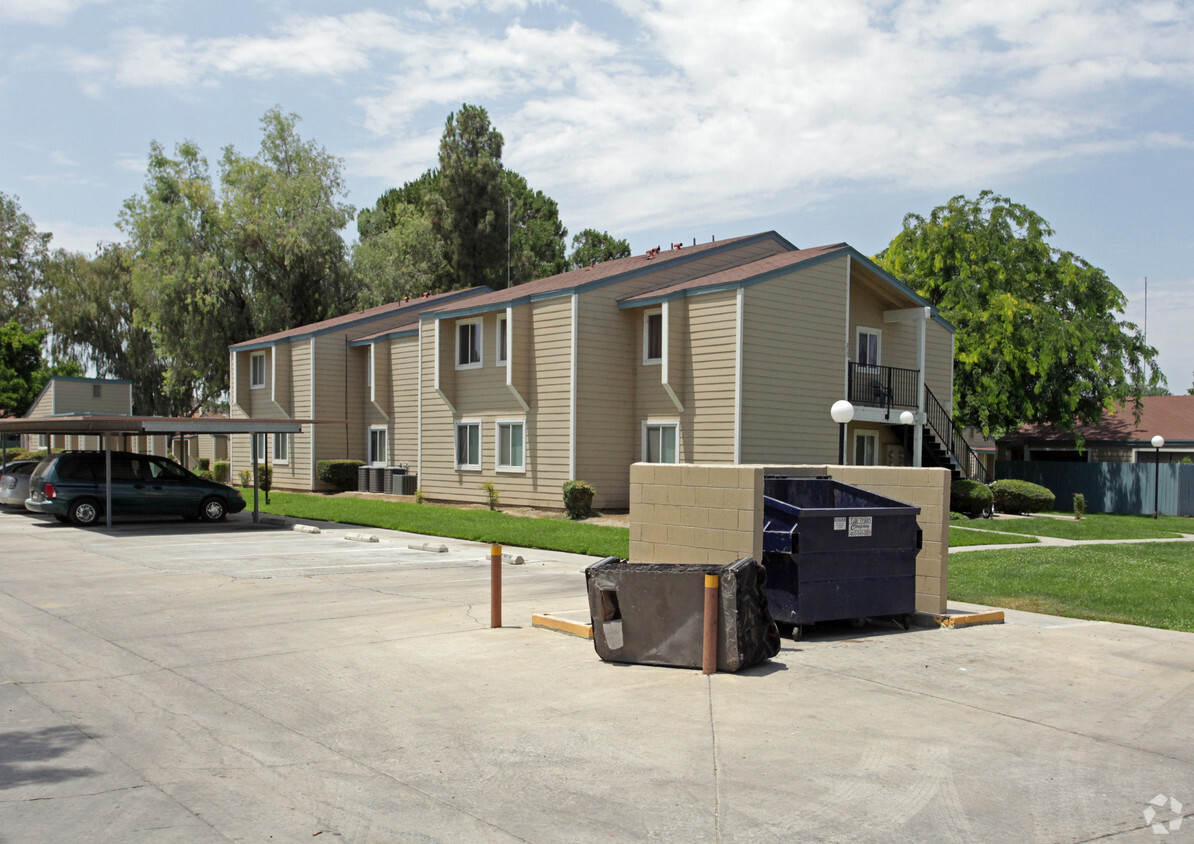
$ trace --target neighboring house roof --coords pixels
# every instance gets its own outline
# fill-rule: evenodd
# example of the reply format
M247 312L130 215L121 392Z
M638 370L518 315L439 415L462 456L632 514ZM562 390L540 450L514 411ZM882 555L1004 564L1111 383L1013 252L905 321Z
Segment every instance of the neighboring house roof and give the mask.
M1189 444L1194 443L1194 395L1181 396L1146 396L1141 399L1141 417L1138 424L1135 420L1135 403L1131 401L1113 413L1106 414L1097 425L1081 424L1076 430L1088 444L1128 444L1151 448L1151 437L1161 435L1168 445ZM1073 445L1075 438L1073 433L1043 425L1027 425L998 440L1001 445L1015 446L1029 444L1046 444Z
M407 299L301 326L234 344L229 347L232 352L269 347L283 342L307 338L360 325L408 311L417 319L418 313L464 298L490 292L489 287L480 286L467 289Z
M759 283L784 274L798 267L805 267L846 255L862 263L873 273L913 301L930 308L929 302L846 243L837 243L776 254L693 279L674 283L627 297L618 302L621 308L648 306L695 293L706 293ZM934 308L934 320L952 332L953 326L937 314Z
M527 301L564 295L658 271L662 267L680 264L725 250L768 240L778 241L788 252L797 248L773 230L762 233L656 252L652 250L643 254L603 262L543 278L522 283L512 287L477 296L458 308L444 309L435 315L442 317L455 317L490 311Z

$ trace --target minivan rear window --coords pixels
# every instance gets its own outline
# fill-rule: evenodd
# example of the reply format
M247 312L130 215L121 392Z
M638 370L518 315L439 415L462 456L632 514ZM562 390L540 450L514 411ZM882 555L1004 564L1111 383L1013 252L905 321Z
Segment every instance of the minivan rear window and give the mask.
M91 461L84 459L70 459L65 457L57 459L57 477L62 480L95 480Z

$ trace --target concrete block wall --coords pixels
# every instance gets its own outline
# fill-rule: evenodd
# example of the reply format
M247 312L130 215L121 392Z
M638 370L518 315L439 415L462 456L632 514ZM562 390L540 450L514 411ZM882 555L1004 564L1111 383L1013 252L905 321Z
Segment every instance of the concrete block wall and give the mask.
M923 547L917 558L916 610L931 613L945 612L947 596L949 473L943 469L919 469L903 467L811 465L773 467L754 465L636 463L631 468L630 561L638 563L728 563L745 556L762 558L763 478L765 474L824 475L921 508L918 523L923 533Z

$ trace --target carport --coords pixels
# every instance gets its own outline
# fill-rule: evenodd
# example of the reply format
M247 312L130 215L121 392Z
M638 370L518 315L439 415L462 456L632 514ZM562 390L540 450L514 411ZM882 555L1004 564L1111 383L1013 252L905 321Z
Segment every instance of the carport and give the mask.
M53 416L34 418L0 419L0 441L7 434L62 434L102 436L105 447L106 527L112 527L112 499L111 458L114 438L125 435L134 436L160 434L293 434L302 432L304 424L313 424L314 420L268 419L216 419L197 417L138 417ZM250 454L254 477L253 505L252 518L255 523L260 520L257 483L257 436L250 436ZM3 462L7 463L7 448L3 454Z

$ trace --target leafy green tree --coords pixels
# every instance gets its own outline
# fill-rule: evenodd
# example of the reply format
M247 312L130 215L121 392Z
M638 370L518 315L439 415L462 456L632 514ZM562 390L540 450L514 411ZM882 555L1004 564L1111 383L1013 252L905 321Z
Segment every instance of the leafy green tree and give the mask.
M523 176L507 169L504 173L505 191L509 201L509 281L513 285L563 272L568 268L565 254L567 231L559 219L557 203L540 191L531 189ZM497 286L505 286L506 278L497 278Z
M352 269L359 289L358 306L364 308L375 307L407 297L414 298L427 291L445 290L450 286L451 272L445 260L442 241L436 235L427 216L411 205L399 204L389 209L390 227L370 236L364 236L352 249Z
M1147 346L1135 325L1121 319L1127 299L1102 271L1072 253L1052 247L1046 239L1054 234L1046 221L1030 209L985 190L974 200L958 195L926 217L908 213L901 232L875 260L931 302L957 328L954 379L954 416L961 424L978 426L986 434L1004 431L1026 423L1043 423L1070 430L1081 422L1093 422L1131 397L1139 397L1141 386L1159 384L1154 348Z
M438 191L429 201L430 218L435 231L444 242L449 263L454 271L453 287L461 288L479 285L504 286L506 272L505 227L505 187L501 160L503 136L491 126L485 108L464 104L458 112L449 113L440 145Z
M357 226L360 237L364 239L380 234L397 225L400 219L409 215L411 207L422 215L427 213L431 197L439 192L439 171L431 168L414 181L407 182L400 188L392 188L380 196L372 209L362 209L357 218Z
M0 416L21 416L27 413L52 376L81 376L84 370L74 361L57 361L47 364L43 361L42 346L47 333L45 329L27 330L16 318L11 318L0 327Z
M19 321L27 327L35 327L37 320L34 292L40 286L42 270L47 256L51 234L38 232L32 220L21 210L17 199L0 192L0 312Z
M614 238L606 232L600 232L595 229L588 228L575 235L572 240L572 251L568 258L568 269L575 269L606 261L631 256L631 251L628 241Z

